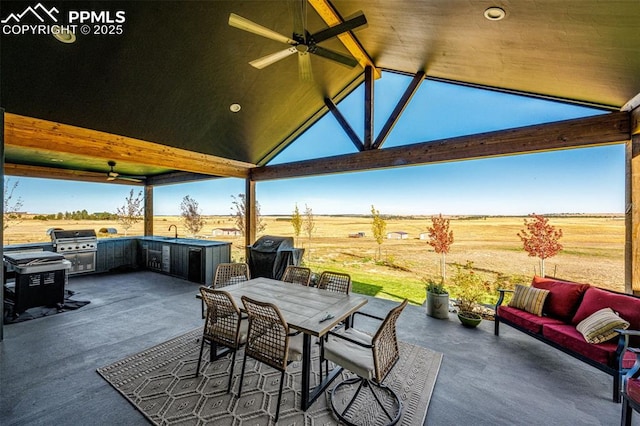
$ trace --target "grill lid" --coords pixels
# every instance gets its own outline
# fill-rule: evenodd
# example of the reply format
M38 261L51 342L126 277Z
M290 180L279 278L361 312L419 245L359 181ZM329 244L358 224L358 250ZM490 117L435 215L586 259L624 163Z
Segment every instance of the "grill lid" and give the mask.
M53 241L60 240L66 240L82 238L84 239L89 238L97 238L95 230L91 229L81 230L61 230L55 229L51 231L51 238Z
M42 251L38 252L32 252L4 253L5 260L14 265L30 265L48 263L57 263L61 262L65 259L63 255L48 251Z

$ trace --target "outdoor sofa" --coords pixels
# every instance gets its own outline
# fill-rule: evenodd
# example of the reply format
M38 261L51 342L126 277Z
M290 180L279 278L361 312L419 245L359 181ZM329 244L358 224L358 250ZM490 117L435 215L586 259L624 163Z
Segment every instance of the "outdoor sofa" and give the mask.
M496 304L495 326L494 333L498 337L500 323L506 324L562 351L612 376L613 380L613 402L621 402L621 378L625 371L633 366L636 356L631 352L626 350L628 346L640 347L640 321L640 298L635 296L602 289L588 284L575 283L552 278L535 276L530 286L516 286L515 290L499 290L499 298ZM507 292L514 293L509 304L503 305L504 297Z

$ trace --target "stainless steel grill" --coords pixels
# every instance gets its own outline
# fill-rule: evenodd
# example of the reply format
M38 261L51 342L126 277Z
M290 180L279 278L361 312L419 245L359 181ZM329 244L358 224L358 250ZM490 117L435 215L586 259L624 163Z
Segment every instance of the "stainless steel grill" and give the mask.
M54 249L58 253L62 254L65 258L71 262L71 268L68 274L75 274L95 271L96 267L97 237L94 229L82 230L62 230L54 229L50 233Z

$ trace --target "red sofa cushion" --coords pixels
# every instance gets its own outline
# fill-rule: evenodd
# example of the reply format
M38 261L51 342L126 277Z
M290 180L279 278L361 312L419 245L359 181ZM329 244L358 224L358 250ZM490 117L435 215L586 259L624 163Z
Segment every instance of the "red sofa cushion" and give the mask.
M640 299L630 295L622 294L604 290L596 287L589 287L585 293L581 303L577 311L572 320L572 324L576 325L581 321L600 309L608 307L617 312L619 316L630 323L629 330L640 330Z
M581 354L586 357L611 367L617 368L615 361L615 352L617 348L618 338L614 339L598 344L593 344L586 342L582 334L576 330L574 326L570 325L547 324L543 328L542 333L545 338L571 350ZM623 368L630 368L634 363L636 358L634 353L626 351L623 357Z
M554 318L546 317L540 317L520 309L502 305L498 307L498 316L516 324L517 325L534 333L541 334L543 325L550 324L563 324L562 321Z
M627 385L626 392L629 397L634 401L638 403L640 403L640 379L636 379L632 378L627 381Z
M543 314L551 317L558 318L568 323L573 318L585 292L591 286L588 284L581 284L568 282L550 278L546 278L534 276L532 283L532 287L548 290L549 292L543 310Z

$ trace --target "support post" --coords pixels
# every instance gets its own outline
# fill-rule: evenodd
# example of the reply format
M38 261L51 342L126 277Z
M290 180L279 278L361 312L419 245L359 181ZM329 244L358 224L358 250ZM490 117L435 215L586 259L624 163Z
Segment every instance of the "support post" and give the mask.
M256 203L255 188L255 182L250 177L245 180L245 258L247 262L249 258L249 251L248 247L255 241L257 221L255 203Z
M640 106L631 112L631 139L626 146L626 161L625 226L625 289L626 293L640 294Z
M154 222L153 203L153 185L145 185L144 188L144 236L152 236L154 233L153 220Z

